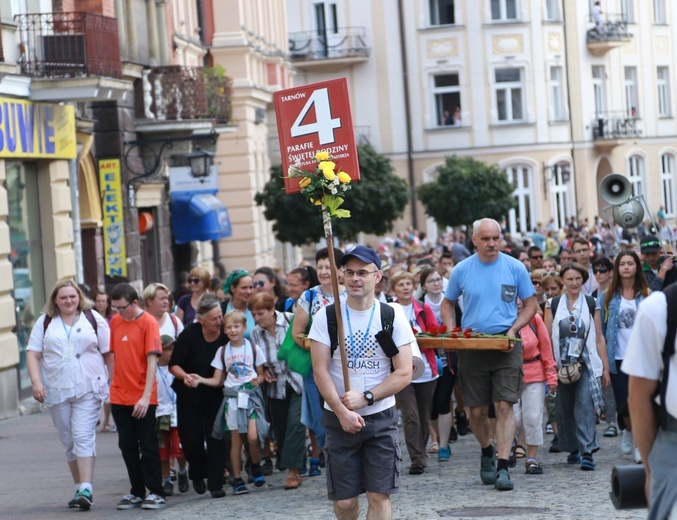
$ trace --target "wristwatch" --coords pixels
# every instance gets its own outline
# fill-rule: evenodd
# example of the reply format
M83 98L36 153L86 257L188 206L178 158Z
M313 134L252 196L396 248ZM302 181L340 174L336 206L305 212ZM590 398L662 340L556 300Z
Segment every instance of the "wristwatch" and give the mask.
M363 394L367 402L368 406L370 406L374 404L374 397L373 393L369 390L363 392Z

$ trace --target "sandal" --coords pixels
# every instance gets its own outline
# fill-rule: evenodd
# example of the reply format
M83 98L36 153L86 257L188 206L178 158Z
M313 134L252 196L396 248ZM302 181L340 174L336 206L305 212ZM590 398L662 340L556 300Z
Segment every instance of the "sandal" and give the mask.
M289 474L287 477L284 488L287 490L296 489L302 484L302 479L300 475L296 474Z
M433 442L428 449L428 453L438 453L439 451L439 445L437 442Z
M543 474L543 470L538 463L534 460L530 460L526 462L526 474L534 475Z
M107 433L111 431L109 425L104 425L101 429L100 431L103 433Z
M518 458L525 458L527 454L525 449L522 445L517 445L515 448L515 457Z
M510 450L508 464L509 468L514 468L516 465L516 457L517 459L516 450L517 445L516 443L516 439L514 439Z

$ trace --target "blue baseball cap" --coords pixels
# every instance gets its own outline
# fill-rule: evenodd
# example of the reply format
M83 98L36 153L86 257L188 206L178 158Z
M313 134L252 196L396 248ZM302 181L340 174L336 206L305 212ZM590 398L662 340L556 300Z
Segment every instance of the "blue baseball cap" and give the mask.
M370 263L374 263L380 271L381 267L381 260L377 253L372 249L361 245L358 245L350 251L344 254L340 260L338 265L343 266L346 264L350 257L354 257L368 264Z

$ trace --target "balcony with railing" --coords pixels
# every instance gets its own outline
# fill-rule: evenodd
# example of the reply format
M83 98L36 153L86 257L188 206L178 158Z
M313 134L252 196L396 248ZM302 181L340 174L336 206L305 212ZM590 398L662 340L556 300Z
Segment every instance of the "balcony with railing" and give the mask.
M213 69L193 66L172 65L152 68L144 71L141 84L143 101L142 113L138 113L137 132L160 132L170 130L189 130L211 129L214 124L228 124L231 118L231 95L232 79Z
M629 113L625 111L608 111L594 114L591 125L593 134L592 136L596 147L608 148L621 144L623 140L637 138L642 136L641 119L635 114Z
M67 78L88 76L121 77L121 62L117 19L86 12L56 12L54 13L37 13L17 15L15 20L19 26L20 42L20 52L19 63L22 73L34 77Z
M366 42L366 29L362 27L347 27L335 29L297 32L289 33L289 44L290 58L298 68L330 68L335 70L344 66L368 60L370 50Z
M601 56L612 49L630 42L632 34L628 32L628 27L627 16L624 14L608 14L604 13L600 22L596 22L592 13L589 17L589 22L593 24L593 28L587 29L586 40L588 49L594 56Z

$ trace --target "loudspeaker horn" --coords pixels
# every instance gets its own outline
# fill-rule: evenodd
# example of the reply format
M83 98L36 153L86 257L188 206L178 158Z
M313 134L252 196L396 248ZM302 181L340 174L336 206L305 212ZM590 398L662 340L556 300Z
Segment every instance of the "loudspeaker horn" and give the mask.
M628 179L623 175L615 173L611 173L603 178L600 185L600 194L603 200L612 205L617 205L622 204L628 200L632 195L632 187Z

